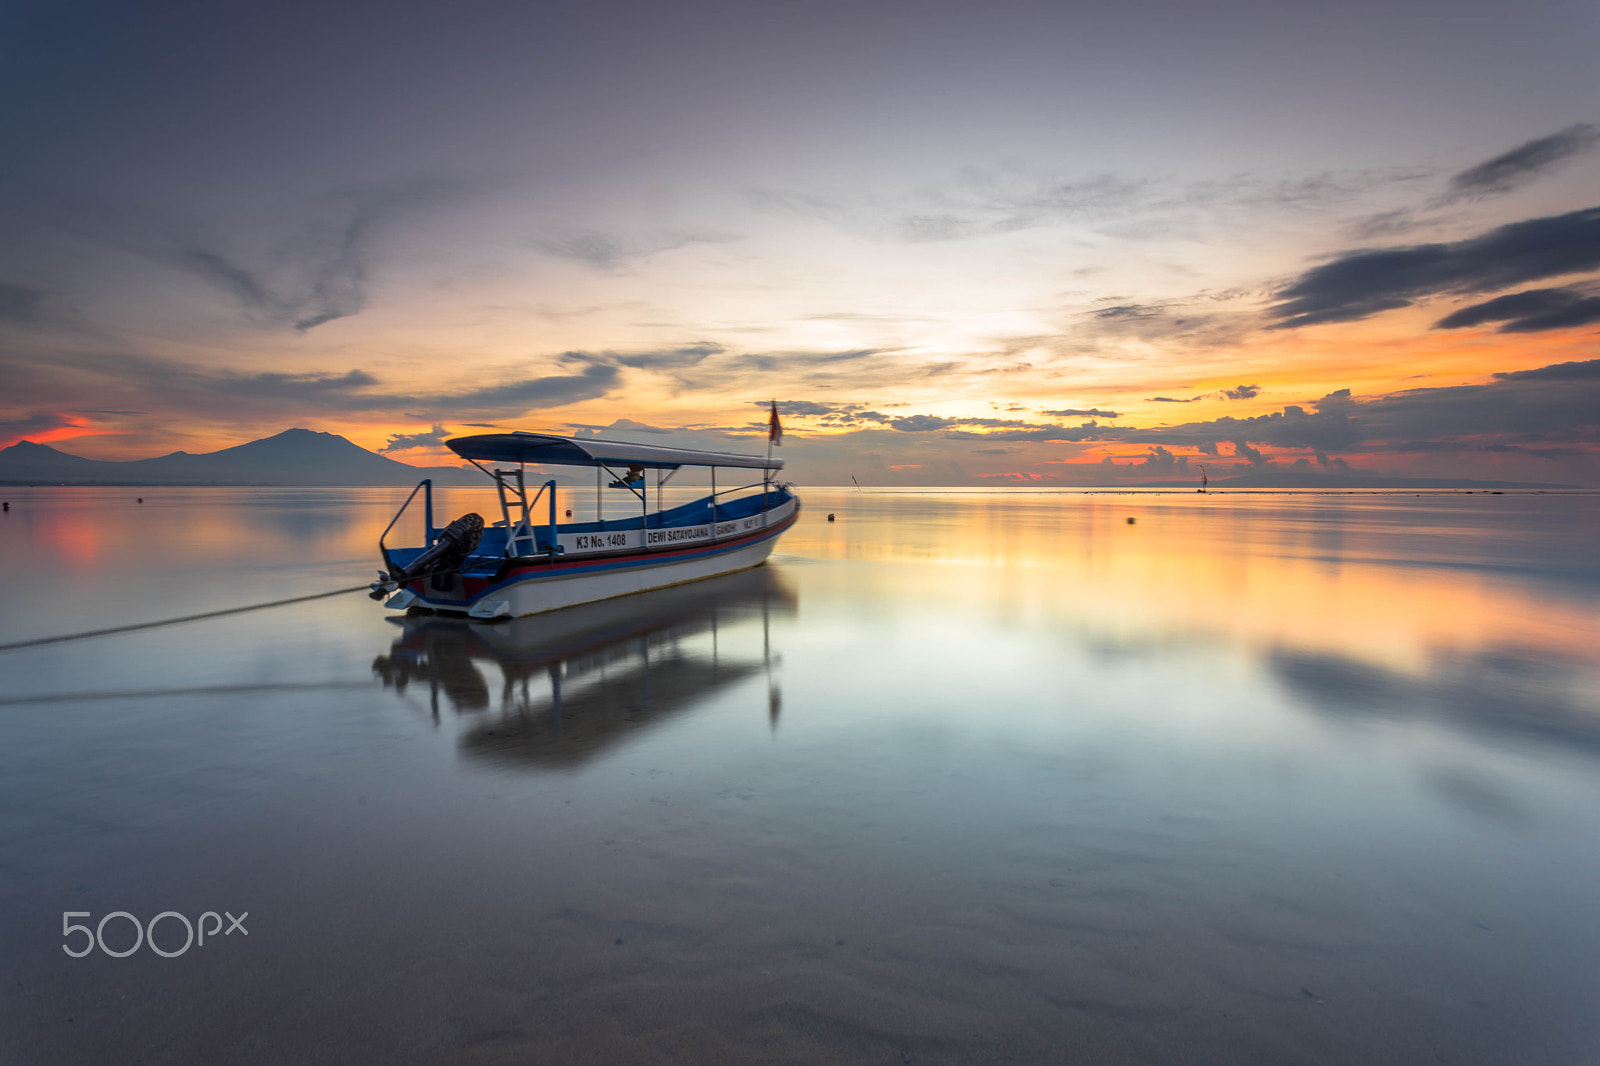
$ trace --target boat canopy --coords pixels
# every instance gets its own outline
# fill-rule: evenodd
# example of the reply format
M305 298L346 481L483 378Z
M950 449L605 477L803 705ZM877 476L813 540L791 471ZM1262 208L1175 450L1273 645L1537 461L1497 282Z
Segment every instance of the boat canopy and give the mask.
M628 465L656 469L676 469L682 466L710 466L774 470L783 468L783 460L754 456L666 447L590 438L572 438L518 431L511 433L471 435L446 441L446 446L463 458L477 461L589 466L603 465L616 466Z

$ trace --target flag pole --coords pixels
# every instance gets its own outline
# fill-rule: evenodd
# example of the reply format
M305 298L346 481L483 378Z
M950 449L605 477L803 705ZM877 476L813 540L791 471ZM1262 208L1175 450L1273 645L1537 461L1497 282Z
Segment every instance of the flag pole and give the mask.
M770 490L771 472L770 463L773 445L781 433L781 426L774 398L770 402L769 428L766 455L766 465L763 470L763 511L767 510Z

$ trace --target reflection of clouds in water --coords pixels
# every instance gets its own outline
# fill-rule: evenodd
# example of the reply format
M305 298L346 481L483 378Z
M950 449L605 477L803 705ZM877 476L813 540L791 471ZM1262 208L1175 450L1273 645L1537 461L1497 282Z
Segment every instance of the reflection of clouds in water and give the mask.
M1459 767L1443 767L1425 773L1423 780L1433 793L1456 808L1480 820L1510 828L1519 828L1532 823L1532 814L1501 783L1487 774Z
M1335 654L1280 651L1271 656L1270 670L1306 706L1324 714L1347 718L1426 718L1472 732L1547 742L1600 756L1600 713L1580 697L1588 664L1532 650L1500 648L1474 654L1437 656L1432 673L1419 677Z

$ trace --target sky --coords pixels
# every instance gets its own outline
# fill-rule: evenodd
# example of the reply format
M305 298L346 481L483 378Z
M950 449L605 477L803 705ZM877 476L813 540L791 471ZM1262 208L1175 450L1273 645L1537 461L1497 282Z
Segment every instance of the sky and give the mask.
M0 17L0 346L0 446L26 439L102 460L215 450L298 426L330 431L417 466L444 461L443 438L500 429L595 433L723 448L762 445L766 403L780 402L790 474L800 484L1121 484L1267 470L1600 485L1600 6L1571 0L1346 3L817 3L95 4L11 2Z

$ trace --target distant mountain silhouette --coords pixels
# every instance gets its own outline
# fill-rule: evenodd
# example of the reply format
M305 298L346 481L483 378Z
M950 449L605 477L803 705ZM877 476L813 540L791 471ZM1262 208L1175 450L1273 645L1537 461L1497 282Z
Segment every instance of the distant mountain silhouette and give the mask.
M473 484L476 473L452 467L416 468L359 447L340 435L297 428L263 439L210 453L192 454L181 451L155 458L129 461L99 461L72 455L44 445L23 441L0 451L0 484L147 485L380 486L412 485L427 476L442 484Z

